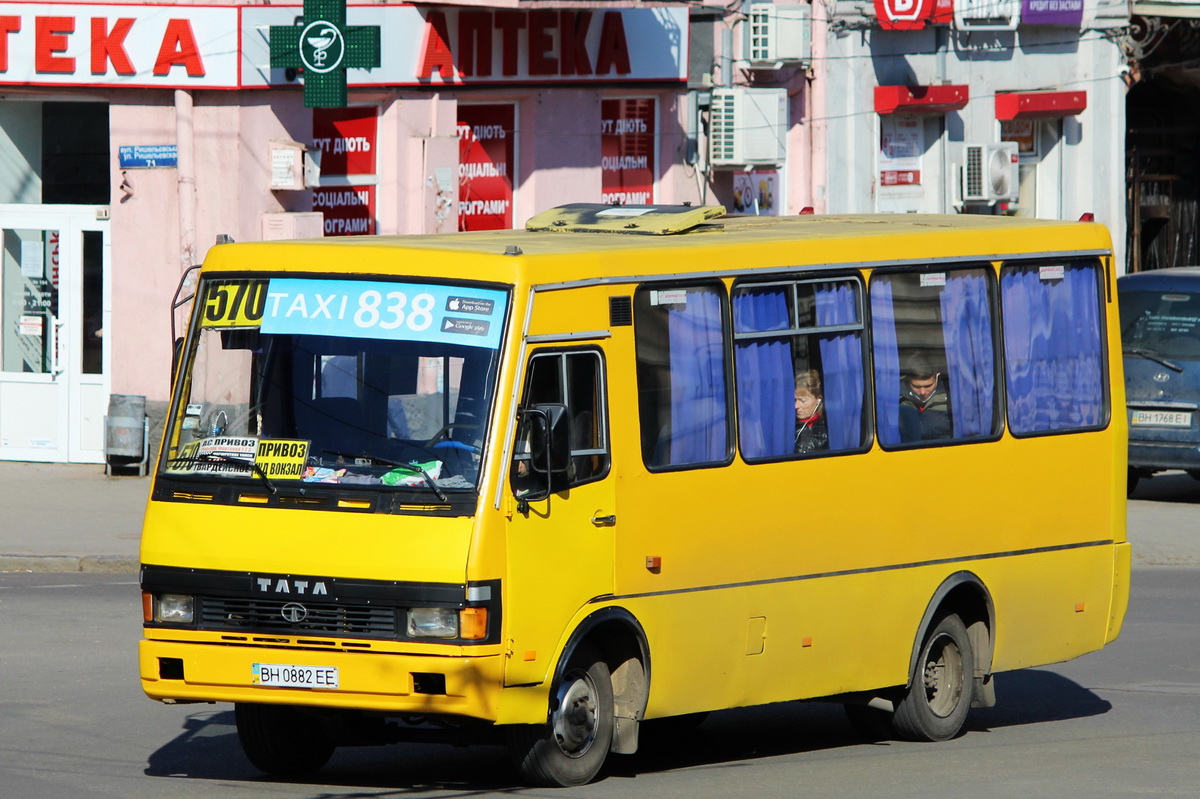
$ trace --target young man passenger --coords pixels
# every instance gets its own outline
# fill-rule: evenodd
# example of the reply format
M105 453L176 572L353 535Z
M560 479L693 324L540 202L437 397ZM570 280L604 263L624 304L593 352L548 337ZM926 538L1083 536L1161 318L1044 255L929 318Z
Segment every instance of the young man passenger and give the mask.
M901 380L900 413L900 426L901 440L906 443L950 438L953 436L949 394L941 373L925 353L916 353L908 358L904 367Z

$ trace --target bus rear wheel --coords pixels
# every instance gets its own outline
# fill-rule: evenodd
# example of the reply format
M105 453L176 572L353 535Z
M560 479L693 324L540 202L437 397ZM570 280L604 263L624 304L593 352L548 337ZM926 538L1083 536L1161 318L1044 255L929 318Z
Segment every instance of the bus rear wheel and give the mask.
M944 741L955 737L961 733L972 702L974 683L974 654L966 627L956 614L944 616L926 637L919 654L907 693L897 706L892 721L894 728L904 738L916 741Z
M285 776L312 774L319 770L331 757L335 749L333 741L317 718L296 707L238 703L235 707L236 728L241 745L247 757L254 766L267 774Z
M579 647L560 680L553 690L549 721L546 725L522 725L511 728L509 735L510 749L522 777L533 784L554 787L568 787L586 784L596 777L606 760L611 745L615 722L611 675L608 667L592 647Z

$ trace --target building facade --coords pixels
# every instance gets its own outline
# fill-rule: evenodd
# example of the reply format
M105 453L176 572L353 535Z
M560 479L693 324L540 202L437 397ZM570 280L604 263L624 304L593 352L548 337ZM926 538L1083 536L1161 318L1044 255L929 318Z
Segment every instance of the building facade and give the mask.
M2 2L0 6L0 224L4 232L4 259L0 279L0 460L102 462L105 453L104 418L112 395L145 397L152 417L161 417L169 392L172 337L182 329L182 309L171 309L181 277L221 235L240 241L301 236L414 233L513 227L538 210L568 202L679 202L696 196L694 180L679 155L685 146L681 116L687 78L688 12L684 6L653 8L609 3L537 8L380 3L348 6L343 27L321 28L302 5L172 3L122 5ZM308 107L305 97L321 80L338 35L358 36L354 30L378 31L371 63L345 70L344 108ZM317 46L290 66L271 56L271 41L300 32Z
M332 22L306 6L257 3L88 4L0 2L0 224L5 242L0 278L0 460L101 462L105 456L104 418L112 395L145 397L151 418L160 419L168 399L172 340L183 327L181 277L221 235L240 241L303 236L442 232L519 227L536 212L564 203L718 203L743 214L898 212L998 213L1072 219L1091 212L1125 244L1124 141L1127 48L1116 33L1129 23L1126 6L1113 0L908 0L717 3L513 0L505 3L351 4Z

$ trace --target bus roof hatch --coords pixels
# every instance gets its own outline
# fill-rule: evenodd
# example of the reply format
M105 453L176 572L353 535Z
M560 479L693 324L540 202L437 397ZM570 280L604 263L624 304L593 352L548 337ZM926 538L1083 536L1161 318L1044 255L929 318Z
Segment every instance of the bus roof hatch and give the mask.
M651 205L616 205L577 203L557 207L531 217L525 225L528 231L622 233L627 234L664 235L722 229L721 225L704 224L710 220L725 215L726 209L722 206Z

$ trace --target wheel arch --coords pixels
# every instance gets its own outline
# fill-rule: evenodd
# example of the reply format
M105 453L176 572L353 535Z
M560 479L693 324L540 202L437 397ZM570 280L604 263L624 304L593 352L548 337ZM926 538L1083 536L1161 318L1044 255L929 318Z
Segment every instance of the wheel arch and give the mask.
M911 651L906 687L910 686L922 647L928 634L944 615L957 614L967 629L974 653L975 706L992 706L995 701L991 678L995 636L995 610L992 595L980 577L972 572L964 570L949 575L933 593L918 627Z
M587 616L574 630L563 648L555 667L552 684L557 685L563 678L568 665L581 645L588 644L600 651L612 674L615 726L612 751L624 754L636 753L639 722L643 718L648 699L650 680L650 652L644 629L634 615L624 608L607 606Z

